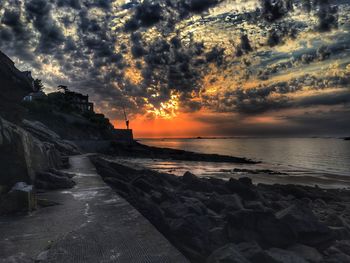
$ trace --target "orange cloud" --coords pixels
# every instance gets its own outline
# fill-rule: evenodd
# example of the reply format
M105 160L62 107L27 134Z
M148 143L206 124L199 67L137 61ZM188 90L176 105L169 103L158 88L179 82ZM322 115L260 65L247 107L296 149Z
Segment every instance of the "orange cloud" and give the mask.
M154 118L150 119L145 115L137 115L134 119L130 121L130 127L133 129L135 138L160 138L165 137L169 138L174 137L188 137L207 136L211 136L212 127L208 124L204 122L197 120L196 116L197 117L202 114L203 113L199 112L195 113L180 113L175 117L171 119L159 118ZM125 128L125 125L123 121L113 121L113 125L117 128Z

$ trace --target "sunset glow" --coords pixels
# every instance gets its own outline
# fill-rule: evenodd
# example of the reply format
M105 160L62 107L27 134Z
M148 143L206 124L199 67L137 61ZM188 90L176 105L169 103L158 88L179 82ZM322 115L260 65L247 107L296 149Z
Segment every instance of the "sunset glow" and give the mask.
M5 17L0 25L1 36L7 36L0 44L2 49L15 59L21 69L35 69L35 74L42 75L48 92L56 89L57 84L69 84L72 89L90 95L90 99L95 102L97 111L104 113L119 128L124 121L124 107L137 137L154 136L167 137L257 135L265 135L267 130L276 135L299 134L300 130L309 131L309 123L317 121L323 133L329 128L327 134L346 134L346 129L335 124L333 115L336 109L338 118L345 119L349 112L350 92L350 59L349 55L350 35L350 5L343 1L339 2L336 9L329 1L307 5L307 1L275 1L269 6L269 1L251 0L206 1L197 11L197 5L183 5L176 1L110 1L106 4L90 4L82 11L76 6L69 8L69 4L63 2L59 5L47 4L45 19L49 22L50 28L42 27L37 23L35 11L31 5L19 5L16 10L6 3L0 13ZM27 28L38 32L24 37L30 40L30 45L18 47L14 44L23 41L16 33L18 28ZM19 16L16 29L10 22L17 9L29 14ZM31 52L35 52L35 56L28 56Z

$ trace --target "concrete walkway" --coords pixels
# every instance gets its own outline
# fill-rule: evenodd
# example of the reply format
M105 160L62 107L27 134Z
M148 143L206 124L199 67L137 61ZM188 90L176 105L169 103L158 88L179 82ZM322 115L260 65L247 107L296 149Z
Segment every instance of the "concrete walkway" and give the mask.
M127 202L116 194L112 189L103 182L86 156L74 156L70 160L72 167L68 171L78 174L74 179L77 183L76 187L70 190L49 192L39 196L61 203L60 205L40 209L29 216L0 217L0 262L14 262L9 260L16 258L17 262L23 262L27 259L35 259L40 255L44 262L74 262L78 263L117 262L125 263L140 262L172 262L177 263L188 262L181 253L174 248L146 219Z

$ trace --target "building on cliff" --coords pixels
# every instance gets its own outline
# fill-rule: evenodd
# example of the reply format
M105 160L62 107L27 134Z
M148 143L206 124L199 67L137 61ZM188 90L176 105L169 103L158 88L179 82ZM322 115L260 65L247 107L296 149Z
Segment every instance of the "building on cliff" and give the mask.
M67 102L69 102L72 107L82 112L92 112L94 111L94 107L93 103L89 102L89 97L88 95L84 95L76 92L70 91L65 91L65 98Z
M47 99L47 95L42 91L37 91L39 92L33 92L23 98L23 101L27 102L38 101Z

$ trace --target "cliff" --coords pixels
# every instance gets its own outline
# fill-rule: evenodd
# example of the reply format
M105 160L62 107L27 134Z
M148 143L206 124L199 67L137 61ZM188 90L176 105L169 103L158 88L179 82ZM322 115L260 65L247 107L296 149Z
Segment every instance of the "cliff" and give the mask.
M23 113L23 108L20 104L23 98L29 93L34 91L33 80L31 77L30 72L22 72L16 68L14 62L3 53L0 50L0 84L1 82L0 91L0 115L4 118L10 121L15 122L19 122Z
M31 135L31 134L20 127L1 118L0 119L0 185L4 185L10 187L17 182L25 182L29 184L33 183L37 172L47 170L51 168L59 168L62 163L61 155L54 144L43 142Z
M15 66L12 60L0 51L0 156L0 201L2 201L2 195L12 188L17 182L24 182L28 184L32 184L36 183L37 175L41 173L54 170L67 165L64 155L79 153L75 145L63 140L56 134L44 125L38 122L22 121L26 111L22 104L23 97L34 90L33 79L29 72L21 72Z

